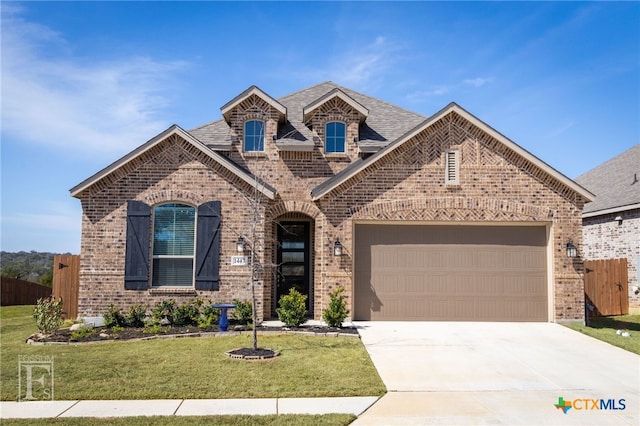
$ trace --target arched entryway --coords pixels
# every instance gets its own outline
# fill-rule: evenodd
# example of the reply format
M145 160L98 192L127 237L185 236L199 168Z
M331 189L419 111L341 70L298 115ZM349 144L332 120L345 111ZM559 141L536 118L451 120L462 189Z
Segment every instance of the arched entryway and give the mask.
M293 288L307 297L307 312L313 317L313 280L314 252L313 248L314 234L314 222L312 218L302 213L287 213L277 218L274 222L275 245L274 250L276 269L273 311L277 308L280 297L287 294Z

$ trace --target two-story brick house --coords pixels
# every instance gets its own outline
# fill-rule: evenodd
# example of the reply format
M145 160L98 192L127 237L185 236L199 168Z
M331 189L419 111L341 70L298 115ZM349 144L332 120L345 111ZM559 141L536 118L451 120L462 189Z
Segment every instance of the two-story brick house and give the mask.
M79 306L80 316L101 315L111 302L124 309L135 303L153 303L164 298L187 299L197 295L216 302L250 298L250 268L242 265L243 255L255 254L259 267L256 283L260 318L273 318L278 298L294 287L308 296L310 315L319 319L332 290L344 286L354 320L421 320L544 321L580 320L585 316L581 261L567 256L566 244L581 245L581 209L594 195L452 102L428 118L327 81L276 100L254 85L221 107L222 118L189 131L173 126L70 190L72 195L81 200L83 212Z

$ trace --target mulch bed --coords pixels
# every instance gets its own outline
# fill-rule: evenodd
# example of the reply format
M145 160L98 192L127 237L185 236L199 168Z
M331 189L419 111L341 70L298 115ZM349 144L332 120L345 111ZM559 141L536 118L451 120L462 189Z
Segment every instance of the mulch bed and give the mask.
M105 327L94 327L91 333L79 339L73 339L71 330L67 328L60 329L47 336L35 334L27 338L27 343L35 344L76 343L108 341L142 340L164 338L195 337L203 337L222 334L217 326L205 328L199 328L195 326L163 326L158 333L151 333L143 328L137 328L127 327L120 331L114 331ZM308 335L331 336L359 336L356 328L352 327L339 328L322 326L304 326L298 327L270 327L258 326L257 331L262 334L269 333L296 333ZM251 332L252 328L245 325L238 325L230 324L227 333L234 334Z

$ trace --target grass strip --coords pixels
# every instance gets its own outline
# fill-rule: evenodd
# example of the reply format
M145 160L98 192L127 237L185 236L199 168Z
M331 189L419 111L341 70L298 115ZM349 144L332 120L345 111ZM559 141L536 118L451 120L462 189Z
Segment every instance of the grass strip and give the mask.
M640 355L640 315L619 315L621 316L601 317L595 317L590 319L589 326L574 324L568 324L568 327L589 336L608 343L626 350ZM631 337L624 337L618 334L618 329L622 332L627 331Z
M243 415L229 416L161 416L139 417L109 418L66 418L44 419L3 419L1 424L9 426L29 426L50 425L83 426L123 425L132 426L186 426L212 424L216 425L251 426L345 426L356 420L355 416L347 414L329 414L325 415L284 415L250 416Z

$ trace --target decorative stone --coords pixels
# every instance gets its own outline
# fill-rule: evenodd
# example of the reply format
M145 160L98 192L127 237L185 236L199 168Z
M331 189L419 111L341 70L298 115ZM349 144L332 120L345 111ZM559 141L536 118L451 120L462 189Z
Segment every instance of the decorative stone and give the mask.
M84 327L84 325L80 323L75 323L70 327L70 331L76 331Z
M99 337L104 338L108 338L109 336L109 335L105 333L101 333L100 332Z

